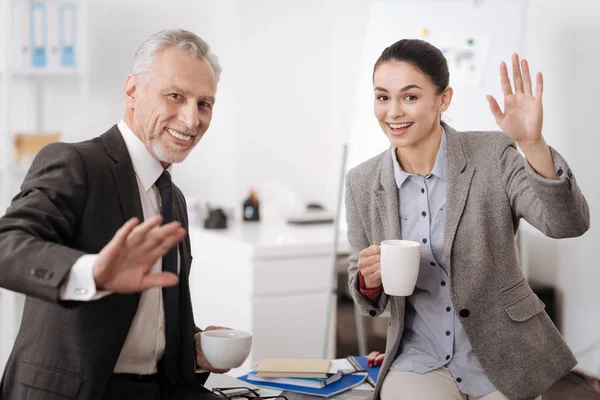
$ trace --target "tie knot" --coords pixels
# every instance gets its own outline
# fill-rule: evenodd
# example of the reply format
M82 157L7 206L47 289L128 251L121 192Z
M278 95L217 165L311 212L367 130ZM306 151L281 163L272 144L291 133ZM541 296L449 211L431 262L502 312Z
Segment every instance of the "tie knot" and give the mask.
M166 188L171 187L172 183L171 177L170 173L166 170L163 171L163 172L158 179L157 178L156 185L160 188Z

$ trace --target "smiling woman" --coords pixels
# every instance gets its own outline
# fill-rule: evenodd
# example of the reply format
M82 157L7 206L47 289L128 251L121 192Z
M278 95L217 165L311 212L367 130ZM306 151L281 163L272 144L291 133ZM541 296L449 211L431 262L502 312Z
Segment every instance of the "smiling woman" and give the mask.
M535 95L527 61L512 57L513 85L504 62L500 67L500 79L504 97L504 111L493 97L488 96L489 108L502 132L458 132L439 119L448 108L453 96L446 59L440 50L423 40L404 39L385 49L375 64L373 75L374 113L391 145L389 149L348 171L346 187L348 238L353 250L349 260L349 286L355 302L367 315L378 316L391 304L391 322L388 329L386 351L375 393L375 399L395 399L400 392L407 398L430 400L457 398L500 400L511 398L536 398L576 364L576 360L545 312L544 306L525 281L517 261L513 235L522 217L548 236L556 238L579 236L589 228L589 209L565 160L547 145L542 135L542 76L538 72ZM420 244L419 271L415 289L410 296L395 296L389 290L394 282L382 281L380 243L392 239L409 240ZM398 259L392 268L404 268ZM525 155L524 159L517 150L517 144Z

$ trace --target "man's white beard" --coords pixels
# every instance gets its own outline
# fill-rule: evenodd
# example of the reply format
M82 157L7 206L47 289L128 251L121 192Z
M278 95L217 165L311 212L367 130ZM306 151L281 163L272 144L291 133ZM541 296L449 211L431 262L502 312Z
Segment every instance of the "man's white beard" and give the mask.
M154 139L151 139L149 145L152 154L161 162L170 164L182 162L188 156L189 151L175 152L171 152L166 149L160 142L158 138Z

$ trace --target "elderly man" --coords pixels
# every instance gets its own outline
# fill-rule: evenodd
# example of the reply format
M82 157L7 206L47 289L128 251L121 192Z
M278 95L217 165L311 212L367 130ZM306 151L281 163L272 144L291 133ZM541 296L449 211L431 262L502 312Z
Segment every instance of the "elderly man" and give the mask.
M0 397L7 400L102 399L208 399L214 396L202 386L208 374L196 374L197 368L220 373L208 364L202 353L198 329L194 324L188 283L191 261L186 205L182 192L170 181L171 164L183 161L200 140L210 125L220 71L218 61L206 43L193 33L183 30L159 31L144 42L135 55L131 74L127 77L124 90L125 110L123 119L100 137L76 144L57 143L46 147L36 157L18 194L0 223L0 286L27 295L22 324L3 377Z

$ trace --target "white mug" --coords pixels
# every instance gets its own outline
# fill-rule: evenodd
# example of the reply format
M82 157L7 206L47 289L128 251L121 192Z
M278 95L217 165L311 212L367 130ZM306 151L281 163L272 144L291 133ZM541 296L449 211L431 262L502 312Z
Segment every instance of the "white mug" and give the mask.
M252 334L244 331L227 329L220 329L218 330L210 330L201 332L201 345L205 358L212 367L222 369L229 369L241 366L248 356L250 352L252 344Z
M398 296L408 296L412 294L414 290L418 276L420 261L420 243L406 240L386 240L381 242L380 262L381 276L384 292L389 295Z

